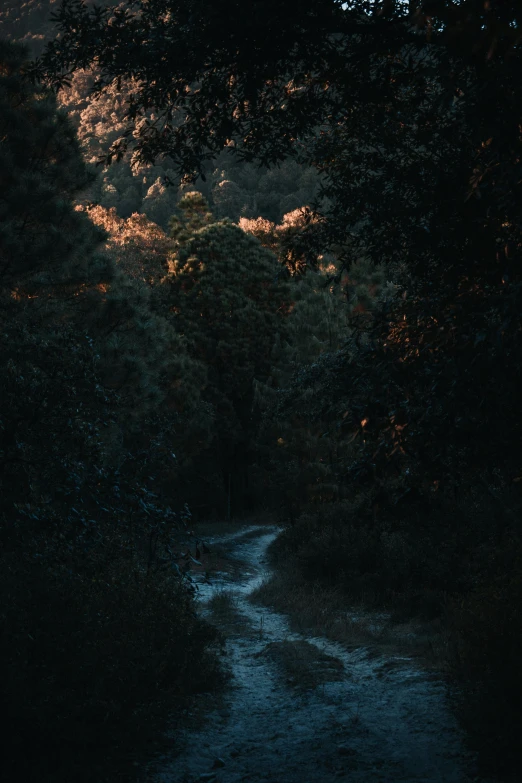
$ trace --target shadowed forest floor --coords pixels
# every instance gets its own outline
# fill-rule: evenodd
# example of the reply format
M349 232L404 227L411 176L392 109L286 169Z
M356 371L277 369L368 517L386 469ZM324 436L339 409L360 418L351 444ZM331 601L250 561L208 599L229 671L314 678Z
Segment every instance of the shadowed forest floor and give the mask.
M186 717L195 725L184 730L172 756L165 755L149 768L147 780L156 783L191 783L205 780L223 783L246 781L268 783L320 781L386 782L465 783L475 782L473 758L465 750L464 741L448 706L444 678L420 651L427 647L423 638L416 646L411 637L424 632L415 627L392 634L386 614L361 619L360 613L342 623L341 641L332 641L332 618L327 618L330 638L319 634L311 620L301 622L295 608L291 616L279 613L270 604L284 585L270 573L265 552L279 532L273 524L236 527L205 539L211 552L203 554L196 578L202 614L221 629L226 639L226 655L231 671L231 686L225 696L208 705L208 701Z

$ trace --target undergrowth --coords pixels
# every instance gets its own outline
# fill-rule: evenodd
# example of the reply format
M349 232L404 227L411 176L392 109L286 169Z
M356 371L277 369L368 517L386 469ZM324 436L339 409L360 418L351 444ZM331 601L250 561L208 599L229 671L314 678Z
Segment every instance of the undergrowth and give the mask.
M136 768L158 748L167 728L176 728L183 707L194 694L216 687L223 679L218 656L219 632L195 614L193 598L179 579L158 569L148 573L135 567L125 552L113 553L108 556L89 559L89 568L75 570L41 565L15 551L1 555L0 584L3 632L0 643L1 689L7 723L3 733L9 752L2 765L8 780L75 781L135 780Z
M513 771L522 768L522 682L519 663L522 635L520 608L522 604L522 541L519 503L513 493L478 490L468 496L421 507L402 507L399 514L377 517L362 497L310 508L274 542L269 553L277 572L275 581L260 588L257 599L289 612L300 627L323 627L325 634L344 642L363 640L360 630L350 622L334 622L340 606L362 605L374 610L385 608L394 618L413 618L436 629L435 641L425 640L435 648L435 658L450 675L459 717L466 728L471 746L479 752L482 770L511 781Z

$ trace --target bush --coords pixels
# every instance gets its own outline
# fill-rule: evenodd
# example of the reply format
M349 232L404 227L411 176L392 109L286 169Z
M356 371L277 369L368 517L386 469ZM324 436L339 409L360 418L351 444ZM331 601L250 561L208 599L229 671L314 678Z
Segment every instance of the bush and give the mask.
M522 769L522 749L519 742L522 732L522 672L520 666L520 650L522 646L522 624L520 618L520 608L522 604L522 541L519 536L509 535L499 550L490 552L497 574L481 581L480 586L453 603L447 616L453 642L450 662L459 685L458 700L461 718L468 731L474 748L479 751L485 771L509 775L509 770Z
M170 716L182 707L188 696L216 685L221 675L213 649L218 641L217 631L196 616L191 595L177 577L155 570L147 575L129 562L130 552L114 552L115 540L90 556L87 569L78 563L51 567L19 553L6 553L1 557L0 580L3 637L0 653L4 710L9 716L9 736L13 767L28 780L92 780L109 768L112 761L123 767L142 750L160 738Z
M474 749L478 751L484 773L507 776L521 767L522 759L519 740L522 733L522 678L519 661L522 638L520 611L522 604L522 540L520 530L520 502L515 490L500 492L475 487L466 497L446 499L429 507L411 503L380 517L370 513L373 506L371 494L361 492L351 500L327 504L309 510L272 545L271 558L282 568L296 567L300 578L339 590L346 600L387 607L426 619L441 618L446 629L447 657L444 662L450 673L459 714Z
M377 601L401 604L420 615L443 614L449 597L465 595L493 573L498 564L498 539L509 536L514 523L500 512L498 502L486 492L474 492L458 500L442 499L429 503L413 501L389 507L387 514L375 515L375 492L371 489L361 490L352 499L310 507L293 526L287 528L273 548L273 557L278 562L287 557L292 559L305 579L339 587L352 597L370 596ZM505 558L504 565L508 573L516 573L514 564Z

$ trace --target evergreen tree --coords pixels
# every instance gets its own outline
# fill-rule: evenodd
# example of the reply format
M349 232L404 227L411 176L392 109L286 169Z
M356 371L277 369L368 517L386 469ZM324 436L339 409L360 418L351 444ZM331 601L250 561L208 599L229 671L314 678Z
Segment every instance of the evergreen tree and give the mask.
M41 87L32 85L21 73L24 55L21 48L0 41L0 54L2 65L2 80L0 98L0 131L2 142L0 149L1 184L3 197L0 206L0 252L2 260L0 270L0 285L5 290L14 290L31 280L33 285L44 285L51 280L55 286L59 280L75 281L78 285L87 277L94 283L106 283L111 277L110 263L100 256L93 258L92 248L103 241L106 235L73 208L73 198L92 183L93 176L88 171L83 161L75 133L64 112L57 111L55 98Z
M162 227L167 230L169 220L174 211L178 195L176 191L173 187L167 187L159 176L148 190L142 203L141 208L143 212L148 218Z
M39 311L47 310L57 320L79 324L87 330L97 350L98 373L108 387L119 390L122 403L128 401L127 415L133 416L161 402L176 379L190 376L181 342L170 326L152 311L148 288L116 269L112 257L100 247L108 234L90 220L84 209L75 207L73 202L92 185L94 176L85 164L74 129L63 110L57 110L55 96L22 76L23 50L14 45L1 43L1 52L3 71L0 98L0 161L3 198L0 204L0 285L4 298L37 299ZM194 387L184 400L197 397Z
M223 170L222 176L212 189L212 195L215 212L218 218L229 217L232 221L237 222L244 211L250 211L248 194L234 182L224 177L225 173Z
M395 296L395 287L387 281L385 269L362 257L352 263L349 274L344 272L336 256L332 253L321 255L316 266L291 277L289 287L291 302L285 338L277 341L274 349L271 375L267 382L256 382L256 403L262 415L258 439L261 474L269 475L274 498L287 518L295 519L299 511L311 502L322 502L340 497L343 491L342 475L348 461L354 455L353 418L344 416L348 404L342 393L337 401L334 394L342 388L334 378L340 367L370 349L372 321ZM287 215L279 226L260 220L250 221L242 219L240 225L255 235L288 263L288 250L295 234L303 224L305 216L301 210Z
M168 287L170 307L177 331L186 338L191 355L207 367L208 379L205 397L214 407L216 418L215 453L222 467L226 493L232 487L235 508L244 502L247 477L246 471L254 426L252 407L254 395L254 381L267 379L271 370L272 352L277 336L284 332L288 291L281 277L281 268L273 254L227 219L215 220L204 198L197 192L186 193L178 204L179 214L171 222L171 234L175 243L164 284Z

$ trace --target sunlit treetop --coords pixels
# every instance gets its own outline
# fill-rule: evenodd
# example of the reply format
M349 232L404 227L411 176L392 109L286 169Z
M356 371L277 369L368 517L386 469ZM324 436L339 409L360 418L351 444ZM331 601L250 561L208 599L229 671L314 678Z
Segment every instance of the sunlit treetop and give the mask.
M169 155L180 174L190 179L201 172L202 164L228 145L242 158L272 165L284 158L326 122L330 123L348 107L356 105L367 80L357 64L368 62L375 53L391 57L407 44L419 47L426 41L449 43L462 57L485 61L518 53L522 23L522 5L516 0L418 0L414 2L359 0L303 0L298 5L287 0L250 0L247 14L241 0L128 0L116 8L87 5L83 0L64 0L54 17L59 35L36 64L36 74L59 87L78 69L96 67L95 93L131 78L127 108L128 128L108 153L108 160L121 158L127 148L133 148L136 160L147 163Z
M133 81L126 114L130 123L129 131L113 148L108 157L119 157L129 144L135 146L137 157L145 163L169 154L183 174L193 175L204 159L208 159L232 140L239 146L268 160L282 159L299 132L320 120L318 95L324 91L323 69L335 50L331 36L339 27L344 14L339 3L304 0L296 16L294 4L271 1L249 3L248 14L238 0L200 1L141 0L125 3L116 9L90 7L79 0L64 0L56 16L60 38L51 43L38 66L39 72L58 86L79 68L97 67L96 92L129 76ZM265 139L279 116L279 126L290 125L267 149ZM130 134L138 128L136 141ZM154 108L155 120L148 117Z

